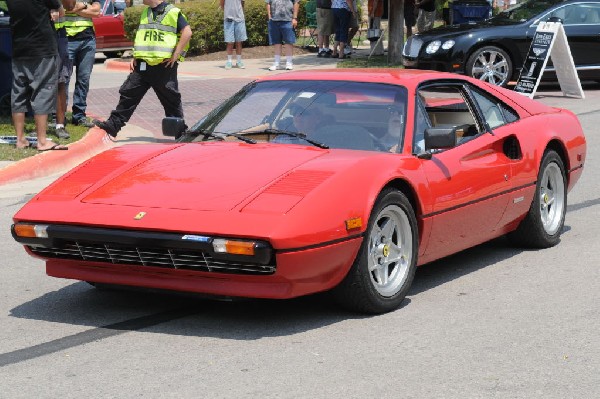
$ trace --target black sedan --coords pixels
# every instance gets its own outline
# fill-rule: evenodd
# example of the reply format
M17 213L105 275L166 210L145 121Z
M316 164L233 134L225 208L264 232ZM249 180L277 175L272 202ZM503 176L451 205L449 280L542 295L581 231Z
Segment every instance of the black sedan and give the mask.
M554 0L538 1L526 0L490 19L479 22L441 27L414 35L406 41L403 51L403 65L408 68L427 69L465 74L497 85L506 86L509 81L517 79L538 24L552 19L562 21L574 61L581 80L600 80L600 0ZM549 62L543 79L555 79L551 62Z

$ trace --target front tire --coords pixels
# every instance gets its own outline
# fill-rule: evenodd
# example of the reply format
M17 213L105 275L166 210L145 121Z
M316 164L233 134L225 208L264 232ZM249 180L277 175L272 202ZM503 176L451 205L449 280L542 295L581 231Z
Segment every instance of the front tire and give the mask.
M555 245L559 242L564 224L567 204L567 189L565 168L562 159L554 150L546 150L539 171L535 194L529 212L516 230L508 235L509 239L516 245L534 248L547 248Z
M404 194L397 190L389 189L380 194L372 211L365 237L355 261L347 276L333 291L335 299L344 307L353 311L375 314L388 312L397 309L404 299L411 285L415 274L418 250L417 222L412 206Z
M476 50L469 58L466 65L466 71L468 75L474 78L479 79L498 86L506 87L509 82L513 72L513 66L509 55L501 48L494 46L487 46Z

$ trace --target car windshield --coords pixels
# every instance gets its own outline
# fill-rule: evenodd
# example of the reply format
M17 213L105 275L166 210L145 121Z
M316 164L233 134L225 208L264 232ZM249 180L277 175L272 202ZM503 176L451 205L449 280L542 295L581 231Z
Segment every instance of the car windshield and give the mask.
M517 22L523 22L531 19L537 16L554 5L564 2L564 0L548 0L544 1L532 0L526 0L528 1L523 1L516 5L498 14L494 19L511 20Z
M339 148L387 152L400 147L403 140L406 117L407 90L403 86L359 82L302 80L298 81L271 81L251 83L229 99L190 129L179 141L194 142L210 140L233 140L240 139L230 133L240 134L253 140L285 144L312 145L323 148Z

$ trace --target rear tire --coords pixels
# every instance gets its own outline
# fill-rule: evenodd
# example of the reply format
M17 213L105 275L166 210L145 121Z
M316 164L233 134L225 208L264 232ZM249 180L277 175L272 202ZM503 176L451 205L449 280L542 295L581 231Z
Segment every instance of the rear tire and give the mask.
M415 274L418 250L417 223L412 206L404 194L397 190L389 189L381 193L376 202L371 214L368 227L360 250L354 263L345 279L333 291L334 297L338 303L349 310L374 314L389 312L398 308L408 292Z
M562 159L554 150L546 150L539 171L535 194L529 211L525 218L514 232L508 234L508 237L513 244L520 246L534 248L547 248L555 245L559 242L564 224L567 205L567 188L565 168Z

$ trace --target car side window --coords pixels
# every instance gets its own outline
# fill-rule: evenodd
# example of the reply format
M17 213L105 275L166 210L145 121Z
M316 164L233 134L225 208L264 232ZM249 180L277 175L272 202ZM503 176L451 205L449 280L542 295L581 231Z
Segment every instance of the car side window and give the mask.
M471 90L474 98L481 112L484 119L488 125L492 129L517 120L518 118L518 114L508 106L496 99L490 96L483 94L483 92L478 89L472 88Z
M564 25L583 25L596 24L600 23L599 7L595 4L584 3L582 4L574 4L566 6Z
M425 115L420 116L418 109L415 124L414 145L414 153L419 153L420 146L419 144L424 136L425 129L428 127L439 128L451 128L456 129L457 139L457 146L475 137L484 130L480 125L470 104L467 100L467 95L462 85L436 85L426 87L418 90L418 96L421 108L425 109Z
M553 17L562 19L564 25L588 25L600 23L600 5L591 3L580 3L578 4L570 4L560 7L543 17L542 20L546 21Z

